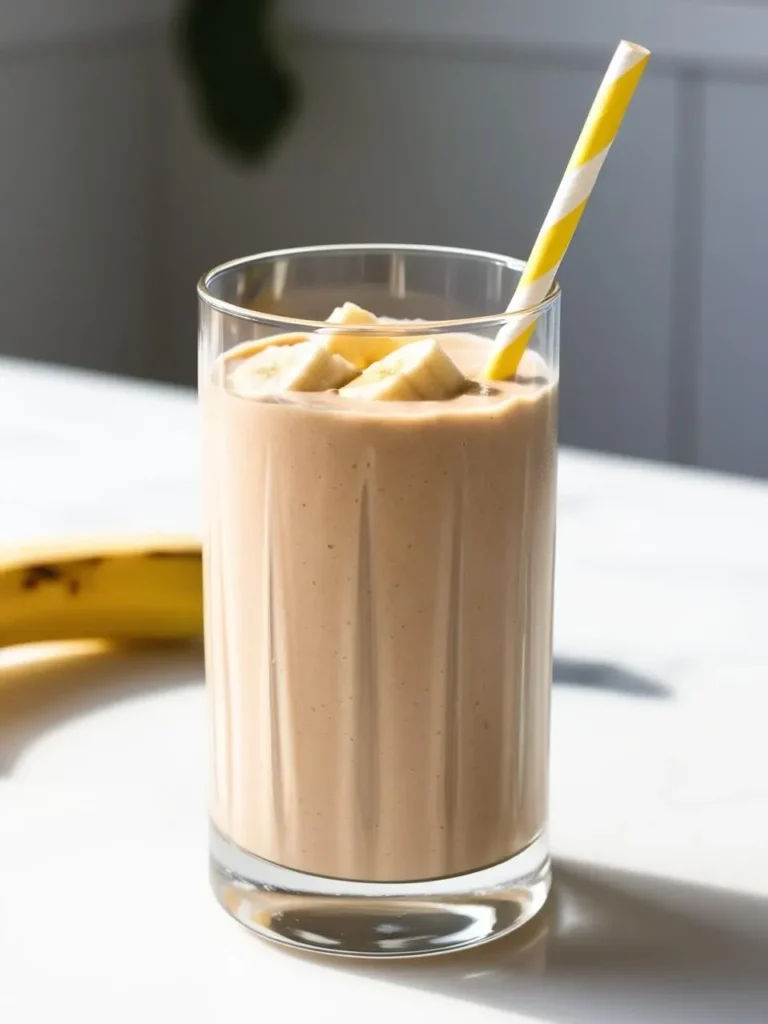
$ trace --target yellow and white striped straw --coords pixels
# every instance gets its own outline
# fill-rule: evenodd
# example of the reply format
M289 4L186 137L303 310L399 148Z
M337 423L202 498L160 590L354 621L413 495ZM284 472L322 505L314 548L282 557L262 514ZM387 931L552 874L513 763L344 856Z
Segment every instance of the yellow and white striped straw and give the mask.
M650 56L648 49L623 40L616 51L596 96L560 185L546 217L507 311L530 309L546 299L607 155L616 136ZM500 330L484 371L486 379L501 380L513 377L536 325L537 314L528 314L514 319Z

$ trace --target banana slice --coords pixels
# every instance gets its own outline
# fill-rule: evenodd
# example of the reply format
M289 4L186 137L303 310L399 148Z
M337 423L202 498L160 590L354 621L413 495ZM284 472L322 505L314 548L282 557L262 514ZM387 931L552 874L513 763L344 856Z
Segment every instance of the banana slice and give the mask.
M339 394L350 399L404 401L450 399L461 391L465 383L465 378L435 339L425 339L405 345L371 366L352 382L341 389Z
M227 362L235 362L257 354L272 346L286 346L295 345L309 340L311 335L301 332L287 332L247 341L241 343L223 354L223 360Z
M382 359L399 347L398 343L394 338L386 336L382 337L347 334L328 334L320 337L328 350L341 356L360 369L364 369L377 361ZM380 322L374 314L351 302L345 302L342 306L335 308L328 318L328 323L346 326L375 326Z
M328 351L326 347L313 341L307 341L287 346L273 345L242 362L232 373L231 384L237 392L244 395L272 394L290 391L317 392L343 387L357 376L358 370L343 358Z
M378 323L377 317L369 311L352 302L347 301L341 306L334 309L327 319L327 323L351 326L372 326Z

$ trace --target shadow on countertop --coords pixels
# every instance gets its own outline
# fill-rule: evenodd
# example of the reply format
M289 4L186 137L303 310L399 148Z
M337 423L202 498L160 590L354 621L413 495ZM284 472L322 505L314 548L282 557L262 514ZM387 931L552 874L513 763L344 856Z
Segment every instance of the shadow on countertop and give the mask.
M563 685L602 690L639 698L670 698L673 692L664 684L652 678L634 672L614 663L559 657L555 655L553 669L553 680L555 685Z
M54 644L0 651L0 778L11 774L16 761L26 748L59 723L95 711L101 707L201 682L203 675L201 643L148 643L115 646L102 641L86 641L69 644Z
M550 1024L764 1024L768 1019L768 900L647 876L562 861L555 865L553 892L541 916L512 935L474 950L435 958L388 963L323 961L329 969L359 972L384 981L413 987Z

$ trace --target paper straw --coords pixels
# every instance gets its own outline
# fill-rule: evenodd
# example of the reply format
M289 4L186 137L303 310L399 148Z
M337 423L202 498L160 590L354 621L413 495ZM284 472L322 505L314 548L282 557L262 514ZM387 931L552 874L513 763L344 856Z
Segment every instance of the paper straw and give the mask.
M597 94L562 180L546 217L507 311L530 309L546 299L607 155L618 132L650 55L648 50L634 43L622 41L616 51ZM485 378L499 380L508 379L514 375L535 327L538 314L529 314L512 319L499 333L484 371Z

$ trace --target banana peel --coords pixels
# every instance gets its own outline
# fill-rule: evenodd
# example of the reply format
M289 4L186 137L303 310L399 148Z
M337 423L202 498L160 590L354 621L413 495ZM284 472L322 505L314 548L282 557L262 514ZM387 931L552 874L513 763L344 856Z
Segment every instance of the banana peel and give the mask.
M164 539L110 540L98 543L74 542L62 545L0 551L0 646L68 640L104 639L112 641L182 639L200 636L203 628L202 565L200 542L193 539Z

